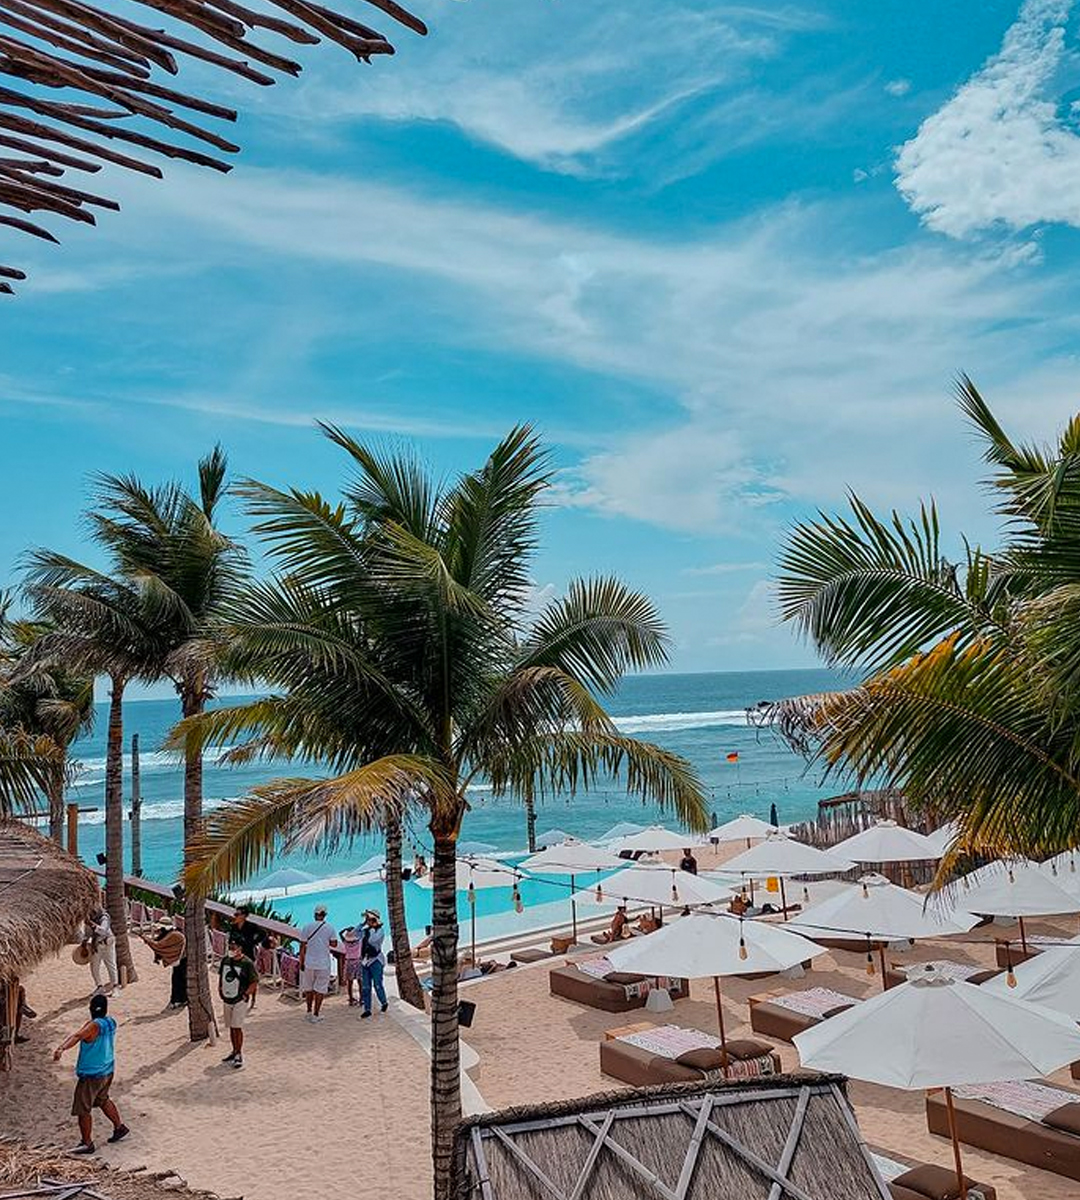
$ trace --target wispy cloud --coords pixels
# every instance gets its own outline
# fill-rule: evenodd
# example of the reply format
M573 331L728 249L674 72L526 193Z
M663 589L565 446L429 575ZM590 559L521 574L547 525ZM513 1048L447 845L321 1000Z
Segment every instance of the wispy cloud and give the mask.
M768 569L768 564L762 561L725 561L705 566L684 568L683 574L694 576L719 576L754 571L760 571Z
M1003 41L1002 47L945 105L922 123L915 137L902 147L896 160L896 185L911 207L930 228L959 239L999 225L1017 230L1048 221L1080 226L1080 148L1075 109L1062 111L1061 98L1080 82L1076 57L1066 47L1067 26L1073 0L1027 0Z

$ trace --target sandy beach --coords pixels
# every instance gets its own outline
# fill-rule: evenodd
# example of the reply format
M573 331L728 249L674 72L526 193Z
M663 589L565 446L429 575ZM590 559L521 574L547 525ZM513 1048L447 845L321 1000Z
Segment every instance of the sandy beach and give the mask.
M116 1166L174 1170L194 1187L261 1200L287 1194L300 1200L324 1196L327 1186L346 1186L364 1196L363 1179L379 1180L378 1193L419 1200L431 1195L428 1174L427 1056L393 1015L361 1022L340 998L329 1000L323 1025L308 1026L297 1004L264 990L249 1027L243 1072L220 1066L223 1044L194 1046L186 1041L186 1017L166 1010L167 976L136 943L141 980L118 996L112 1008L119 1021L116 1099L133 1132L128 1141L111 1148L100 1137L101 1155ZM648 1014L606 1014L549 995L547 962L486 978L462 990L477 1006L475 1022L465 1036L481 1060L471 1076L491 1107L579 1096L621 1085L598 1071L598 1044L606 1031ZM74 1143L74 1124L68 1115L73 1062L54 1065L49 1052L82 1018L90 977L65 956L42 965L27 981L31 1001L40 1013L9 1077L0 1076L0 1130L38 1142ZM926 1132L922 1095L852 1083L850 1089L862 1132L873 1148L893 1156L945 1164L950 1161L949 1143ZM964 1155L968 1173L995 1186L1001 1200L1078 1200L1080 1183L968 1148ZM839 952L822 955L805 977L784 987L828 986L862 997L881 987L880 976L867 977L862 955ZM747 981L725 980L725 1012L730 1034L748 1033L746 997L774 988L782 980ZM700 981L671 1016L678 1023L715 1032L716 1020L711 985ZM947 952L953 959L991 965L992 932L985 930L985 945L955 944ZM944 956L941 942L897 956L897 961L916 962ZM798 1066L794 1047L779 1043L785 1068ZM1042 924L1039 931L1070 934L1072 928ZM1053 1080L1069 1087L1067 1070Z

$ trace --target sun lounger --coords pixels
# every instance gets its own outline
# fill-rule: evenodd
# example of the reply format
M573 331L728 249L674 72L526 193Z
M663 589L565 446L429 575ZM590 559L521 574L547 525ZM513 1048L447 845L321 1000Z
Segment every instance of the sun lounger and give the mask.
M282 991L282 996L298 999L300 998L300 957L281 951L278 954L278 970L280 975Z
M663 979L657 980L644 976L619 973L604 959L594 959L554 968L549 972L549 986L551 994L608 1012L624 1012L644 1007L649 991L656 986L666 987L673 1000L688 996L689 989L688 980Z
M638 1087L677 1082L695 1082L704 1079L724 1079L719 1039L714 1036L672 1025L667 1025L628 1033L602 1041L600 1045L600 1068L603 1073ZM774 1048L765 1043L740 1040L728 1042L728 1078L748 1078L781 1073L781 1060ZM679 1062L680 1057L689 1054L693 1063Z
M210 943L213 963L219 962L228 954L228 941L225 932L217 929L210 929Z
M893 1200L935 1200L956 1186L956 1175L953 1169L933 1164L906 1164L873 1152L872 1157L880 1175L885 1181ZM982 1183L965 1176L969 1200L996 1200L996 1190L990 1185Z
M960 1141L968 1145L1080 1181L1080 1136L1046 1125L1047 1118L1064 1105L1080 1102L1080 1093L1039 1083L992 1084L953 1089L957 1134ZM947 1109L943 1093L927 1094L926 1103L927 1124L931 1133L949 1137Z
M775 992L749 998L750 1024L754 1031L765 1036L791 1042L796 1035L817 1024L838 1009L849 1007L859 1001L855 998L826 988L819 987L791 993Z
M976 964L968 964L947 960L936 960L926 963L899 964L893 963L885 976L885 985L890 988L906 982L931 965L941 974L955 980L980 984L999 974L1000 970L986 969Z
M553 956L551 951L538 947L534 947L521 950L513 951L510 956L511 960L523 965L531 964L551 958Z
M264 946L257 949L255 960L255 965L260 977L260 985L272 987L280 986L282 982L278 965L278 951Z

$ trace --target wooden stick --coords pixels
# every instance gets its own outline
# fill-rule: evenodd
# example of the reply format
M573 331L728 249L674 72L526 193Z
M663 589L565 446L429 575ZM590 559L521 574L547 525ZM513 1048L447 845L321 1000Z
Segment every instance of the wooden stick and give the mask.
M150 81L92 67L83 67L83 74L90 78L106 83L113 83L132 91L141 92L158 98L226 121L234 122L238 119L236 110L156 84Z
M102 35L110 41L135 52L143 58L156 63L169 73L175 75L178 70L176 59L164 48L168 43L150 31L75 0L34 0L35 7L47 10L68 18L77 24L89 28Z
M19 281L26 280L26 273L18 269L0 265L0 278L14 279Z
M0 145L12 149L34 154L69 167L89 173L98 173L101 169L101 164L67 155L51 148L43 147L16 137L0 134Z
M116 201L87 192L72 188L51 181L40 185L42 189L47 188L52 193L76 203L88 204L114 211L120 211L120 204ZM0 174L23 183L30 183L19 171L0 165Z
M956 1118L951 1089L947 1086L944 1090L950 1134L953 1146L954 1158L960 1200L967 1200L967 1186L963 1171L960 1144L957 1129Z
M728 1078L728 1060L726 1046L726 1036L722 1005L722 999L720 977L714 975L714 987L721 1044L721 1067L724 1078Z
M109 50L93 35L43 13L36 13L33 9L14 0L1 0L0 9L3 23L12 28L31 35L59 49L63 49L143 77L150 74L145 60L111 43ZM22 19L25 12L33 13L34 20Z
M157 178L164 178L160 168L43 124L5 112L0 107L0 127L20 133L26 133L36 138L56 142L139 172Z

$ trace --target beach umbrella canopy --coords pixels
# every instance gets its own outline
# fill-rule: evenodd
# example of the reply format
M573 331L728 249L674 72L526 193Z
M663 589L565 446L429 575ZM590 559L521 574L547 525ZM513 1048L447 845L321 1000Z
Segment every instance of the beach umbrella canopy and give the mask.
M823 851L774 830L762 842L723 864L724 870L756 878L841 873L850 869L854 864L850 859L833 851Z
M462 841L457 844L457 854L468 857L473 856L487 856L492 855L499 849L493 844L480 841Z
M776 831L774 826L759 818L748 814L743 814L713 829L708 835L709 841L724 842L734 842L755 839L763 839Z
M949 821L926 836L937 853L936 857L943 857L958 837L960 828L956 822Z
M520 878L519 872L493 860L475 857L458 857L456 864L456 891L467 891L471 886L474 890L498 887L512 887ZM422 888L430 890L434 885L431 871L415 882Z
M1075 897L1080 896L1080 863L1077 850L1070 850L1051 858L1040 864L1040 869L1046 874L1061 888L1069 894Z
M793 1040L804 1068L839 1073L874 1083L906 1090L945 1088L960 1195L966 1193L950 1089L954 1086L1038 1078L1080 1058L1080 1028L1065 1016L964 982L955 981L932 968L909 982L881 993L796 1035Z
M557 828L548 830L536 836L536 843L542 847L552 847L570 841L575 840L572 834L564 830Z
M1056 946L1046 946L1038 955L1019 964L1012 973L1012 987L1008 976L1000 974L983 985L995 993L1041 1006L1065 1015L1080 1023L1080 936Z
M293 868L282 868L273 872L262 881L260 885L261 890L287 889L291 887L314 882L317 877L304 871Z
M882 875L866 875L856 884L847 886L829 898L794 916L788 927L810 938L837 937L853 934L871 941L885 941L939 937L967 932L977 924L977 918L970 914L928 907L923 896L892 883Z
M377 854L371 856L359 865L356 869L355 874L362 874L379 873L385 868L385 854Z
M696 835L673 832L659 825L649 827L638 832L618 839L611 843L611 849L617 853L638 851L655 853L663 851L680 850L700 843L701 839Z
M651 934L625 942L608 951L607 957L616 970L651 975L662 975L680 978L713 978L721 1046L726 1048L720 977L787 970L823 953L820 947L798 935L772 925L722 914L696 913L669 923Z
M560 844L551 845L520 863L520 869L530 873L551 874L571 874L582 872L610 870L625 867L626 861L608 848L596 846L570 838Z
M1069 895L1040 865L1026 859L989 864L952 883L944 894L948 902L963 910L987 915L1019 918L1080 913L1080 898Z
M935 843L925 835L908 829L890 820L882 820L834 846L833 852L857 863L888 863L933 860L942 857L942 851L938 850Z
M621 822L615 824L600 837L596 840L603 843L610 842L642 831L646 827L630 822Z
M644 903L662 906L690 906L711 903L726 903L732 895L732 887L708 878L661 864L637 864L608 877L598 884L596 893L589 892L590 902L603 904Z

